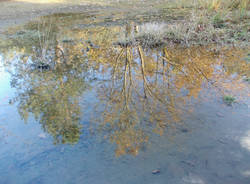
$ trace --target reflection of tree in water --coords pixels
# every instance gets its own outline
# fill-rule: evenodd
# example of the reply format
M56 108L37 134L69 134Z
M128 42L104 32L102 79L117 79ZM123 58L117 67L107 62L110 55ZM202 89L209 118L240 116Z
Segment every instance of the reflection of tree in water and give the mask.
M106 107L98 109L103 113L101 117L98 121L112 143L117 144L116 153L117 156L129 153L136 155L141 147L147 142L149 137L148 130L153 127L154 132L162 135L168 127L174 127L176 123L181 122L183 114L189 113L192 108L189 104L192 104L190 100L197 98L204 88L211 87L216 90L219 95L223 95L228 88L224 88L225 81L230 77L231 73L226 73L223 68L217 69L222 63L222 59L221 54L212 52L205 48L195 48L187 49L181 48L177 49L171 48L162 48L147 50L139 45L135 47L126 46L120 49L115 59L110 59L105 63L112 69L109 76L111 80L101 85L98 95L102 103ZM235 78L235 88L242 85L238 78ZM103 53L104 55L108 57L108 53ZM244 70L243 66L240 71ZM242 66L245 65L243 61Z
M24 31L18 31L12 35L7 47L2 50L6 62L9 61L10 71L12 75L12 87L17 88L17 97L12 101L18 103L19 113L26 121L31 112L41 123L45 131L52 135L55 139L55 143L75 143L79 140L81 127L79 123L81 110L79 104L79 98L88 86L88 82L93 77L94 70L99 69L99 63L91 63L87 60L90 55L92 60L101 60L100 55L105 48L110 47L112 40L108 43L104 34L110 34L109 31L102 27L95 28L90 35L87 30L73 33L67 29L69 27L64 27L67 22L58 22L58 17L46 17L39 21L26 25ZM99 44L99 41L101 45L104 40L106 47L100 49L95 46ZM87 37L92 36L96 42L94 46ZM12 53L16 53L14 56Z
M80 116L80 108L78 104L78 98L83 91L85 90L86 86L85 82L82 78L77 78L69 73L61 73L57 71L41 73L33 73L29 74L25 79L20 72L17 77L21 77L22 82L12 85L16 88L19 88L17 98L15 99L18 103L19 112L24 119L28 119L28 113L33 113L37 119L39 119L44 129L54 136L56 142L69 143L75 143L78 141L80 132L79 120Z
M212 52L204 48L192 48L188 49L167 47L163 48L149 49L143 48L139 45L121 47L112 45L122 31L123 27L98 27L74 31L66 31L56 24L47 23L40 25L40 36L27 45L24 49L27 56L21 57L12 76L12 85L19 90L16 100L19 104L19 111L23 118L27 119L31 111L43 126L44 130L54 136L56 142L69 143L76 143L80 135L80 128L79 121L80 115L79 98L87 86L90 76L94 74L95 79L103 75L107 80L96 82L98 101L95 117L98 117L98 125L110 141L116 144L116 155L131 154L136 155L144 144L148 142L150 131L162 135L168 127L173 127L182 120L182 115L187 113L191 110L190 100L198 97L202 89L206 87L214 87L222 94L233 87L224 88L225 81L232 73L228 66L237 58L239 54L232 58L229 50L221 54ZM44 64L49 64L49 70L30 70L33 63ZM246 65L239 63L237 72L245 74ZM127 26L124 30L125 36L129 36L132 26ZM61 38L68 34L72 36L73 40ZM241 85L237 77L235 84ZM32 25L33 29L37 29L38 25ZM231 57L223 58L227 53ZM222 65L223 60L227 60L226 64Z
M42 22L42 24L34 25L34 29L38 27L38 38L35 40L31 40L32 43L25 45L25 57L21 57L17 62L12 73L12 86L17 89L17 95L14 101L18 102L19 113L26 121L30 112L34 114L35 118L39 120L45 130L55 138L55 142L70 143L75 143L79 140L80 134L80 123L79 125L80 113L79 98L86 88L87 86L86 82L87 66L85 58L82 54L75 53L74 57L70 57L69 52L73 52L74 48L66 48L71 44L59 45L58 36L57 38L58 28L51 22Z

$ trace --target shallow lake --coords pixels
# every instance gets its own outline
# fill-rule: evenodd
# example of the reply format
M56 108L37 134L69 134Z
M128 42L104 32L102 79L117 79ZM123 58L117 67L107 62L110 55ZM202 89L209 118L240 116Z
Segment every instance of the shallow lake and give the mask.
M21 27L10 29L1 37L0 52L0 184L9 184L69 183L116 184L136 184L140 183L151 184L207 184L211 183L222 184L247 184L250 180L250 88L249 84L250 70L249 51L245 49L210 46L194 46L187 48L174 45L148 45L131 41L135 34L150 23L141 18L123 20L121 17L102 15L97 19L95 14L58 14L40 18Z

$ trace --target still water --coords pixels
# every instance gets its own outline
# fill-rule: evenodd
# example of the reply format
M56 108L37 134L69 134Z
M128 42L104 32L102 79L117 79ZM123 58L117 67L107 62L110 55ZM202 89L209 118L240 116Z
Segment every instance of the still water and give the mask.
M136 20L122 21L118 19L97 19L91 15L77 14L59 14L45 17L18 28L11 29L1 38L0 53L0 184L39 184L58 183L76 184L80 183L117 184L155 184L207 184L211 183L226 184L250 184L250 131L249 100L250 90L249 85L250 67L248 50L244 49L209 46L203 47L196 46L188 48L172 45L162 45L150 48L140 44L131 44L127 41L140 29L140 22Z

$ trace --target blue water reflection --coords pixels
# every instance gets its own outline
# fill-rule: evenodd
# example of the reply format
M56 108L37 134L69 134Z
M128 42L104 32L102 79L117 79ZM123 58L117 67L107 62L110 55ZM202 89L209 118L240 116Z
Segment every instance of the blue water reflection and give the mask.
M222 51L220 52L201 47L189 49L175 47L145 48L139 45L114 45L120 34L133 34L132 25L104 27L100 26L74 30L74 22L71 18L68 22L50 22L56 20L47 17L49 21L31 23L11 35L6 48L1 48L0 69L0 184L7 184L90 183L117 184L160 183L181 184L229 183L246 184L249 180L249 169L250 153L247 147L250 127L249 116L249 83L241 79L248 76L249 64L243 59L247 52L240 49ZM226 92L237 97L237 103L225 104L222 97Z

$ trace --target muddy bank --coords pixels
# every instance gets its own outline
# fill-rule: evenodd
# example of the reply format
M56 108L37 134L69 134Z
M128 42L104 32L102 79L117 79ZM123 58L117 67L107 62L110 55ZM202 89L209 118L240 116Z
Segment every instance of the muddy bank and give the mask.
M33 19L38 17L55 13L59 13L64 12L64 13L71 12L79 12L98 11L102 9L109 9L111 12L111 7L98 5L99 4L88 3L84 2L80 3L75 3L75 4L67 2L59 3L35 3L27 2L9 1L1 0L0 3L0 33L7 29L6 28L24 24Z
M153 3L150 0L140 1L135 0L131 1L120 0L120 1L109 0L99 1L95 0L91 1L85 0L80 0L72 2L65 0L41 0L37 1L27 0L17 0L13 1L7 1L1 2L0 15L0 33L3 33L6 28L24 24L38 17L59 13L84 13L93 15L103 20L103 24L108 25L117 21L118 18L122 24L129 22L145 23L150 22L154 24L146 24L144 30L135 38L121 39L120 44L125 45L132 43L134 39L142 42L146 42L146 45L160 45L163 43L172 43L189 47L192 45L204 45L215 44L218 46L226 46L249 47L249 36L250 34L248 26L248 8L242 9L246 13L243 13L236 9L221 10L221 12L209 9L203 10L194 6L191 8L174 8L170 5L171 3L165 0L159 0Z
M78 0L74 1L62 0L40 0L36 1L28 0L0 0L0 34L9 27L13 27L24 24L38 17L52 14L57 13L87 13L94 12L98 14L101 13L117 14L122 14L127 15L136 14L144 12L154 12L155 10L153 6L152 2L148 1L143 2L134 0L132 4L131 1L117 1L109 0L105 1L93 0L90 1L86 0Z

